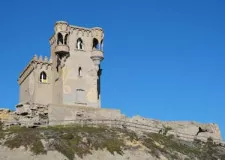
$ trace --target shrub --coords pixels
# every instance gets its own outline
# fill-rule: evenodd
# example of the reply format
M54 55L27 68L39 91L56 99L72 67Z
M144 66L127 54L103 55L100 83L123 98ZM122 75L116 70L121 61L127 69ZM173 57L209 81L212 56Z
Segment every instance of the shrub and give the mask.
M36 129L30 129L21 127L17 128L18 127L14 127L10 130L12 135L5 141L5 143L3 144L12 149L15 148L20 148L18 147L23 146L27 149L30 148L31 151L35 154L45 154L46 152L43 145L41 141L41 137L40 132Z
M173 135L166 136L167 132L172 129L168 127L165 130L164 134L150 133L139 136L135 132L123 129L116 128L79 126L77 125L68 125L64 126L55 126L39 128L26 128L18 126L14 126L9 129L5 130L0 130L0 136L8 135L5 141L4 145L5 145L12 149L17 147L23 146L27 149L29 149L35 154L44 154L47 152L44 147L41 141L43 139L49 142L51 149L54 149L66 156L69 160L73 160L76 155L82 158L85 154L91 154L91 149L100 150L105 149L113 154L117 153L123 155L123 149L130 147L125 145L124 139L130 140L131 142L135 140L138 141L148 148L150 153L158 158L162 154L169 159L179 159L179 153L187 156L186 160L187 159L192 159L196 157L200 159L215 159L215 157L220 157L224 158L225 156L218 153L218 145L214 144L212 139L209 138L207 142L205 143L195 138L193 143L180 140L176 139Z

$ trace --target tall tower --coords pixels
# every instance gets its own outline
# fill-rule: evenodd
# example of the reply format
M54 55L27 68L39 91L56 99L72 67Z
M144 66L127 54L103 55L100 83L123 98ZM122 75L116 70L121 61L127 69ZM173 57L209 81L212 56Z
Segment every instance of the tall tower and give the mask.
M66 22L60 21L55 23L55 31L54 35L50 38L51 51L51 55L53 66L53 103L57 104L82 105L80 106L97 107L95 108L101 107L100 85L100 81L101 71L100 63L103 59L103 42L104 34L102 29L97 27L93 28L86 28L70 25Z

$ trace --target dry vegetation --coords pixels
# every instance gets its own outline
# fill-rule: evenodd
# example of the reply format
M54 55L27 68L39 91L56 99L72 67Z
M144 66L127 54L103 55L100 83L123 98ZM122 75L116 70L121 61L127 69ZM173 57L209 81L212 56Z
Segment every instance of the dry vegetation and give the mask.
M179 155L186 155L186 160L196 158L204 160L208 159L213 160L219 159L225 160L225 148L219 145L213 143L212 139L208 139L208 143L204 143L196 139L194 142L188 142L179 140L170 135L151 133L152 134L146 134L139 136L134 132L126 130L116 128L100 127L93 127L72 125L60 126L45 127L35 128L29 128L14 126L8 129L4 130L2 128L2 124L0 124L0 139L4 139L3 144L11 149L16 148L23 146L31 151L35 154L46 154L48 150L56 150L63 154L70 160L74 159L75 154L81 157L87 154L91 154L91 150L98 150L107 149L111 154L117 153L122 155L124 150L131 149L132 146L128 146L125 142L125 140L140 142L147 149L150 154L156 157L163 155L169 159L179 159Z

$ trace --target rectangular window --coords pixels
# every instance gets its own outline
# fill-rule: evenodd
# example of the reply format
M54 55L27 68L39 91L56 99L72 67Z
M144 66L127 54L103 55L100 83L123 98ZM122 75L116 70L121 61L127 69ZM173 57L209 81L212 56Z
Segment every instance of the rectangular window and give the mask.
M76 103L86 103L85 98L85 90L81 89L77 89L76 92Z

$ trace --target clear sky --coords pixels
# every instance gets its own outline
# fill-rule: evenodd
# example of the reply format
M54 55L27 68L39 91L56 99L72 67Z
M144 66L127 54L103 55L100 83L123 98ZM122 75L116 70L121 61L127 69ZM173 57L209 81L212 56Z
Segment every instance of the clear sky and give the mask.
M225 136L225 25L225 1L221 0L144 0L114 0L110 1L102 0L95 1L91 0L53 0L5 0L0 2L0 30L1 36L0 40L1 58L0 69L1 67L0 89L0 107L8 107L14 110L19 98L19 91L17 80L20 73L30 60L34 54L50 56L50 50L48 41L53 32L54 23L59 20L67 21L71 24L88 27L100 26L105 30L104 51L105 58L102 66L103 70L102 79L102 106L106 108L114 108L119 109L128 116L139 115L150 118L165 120L185 120L217 123L220 127L224 138Z

